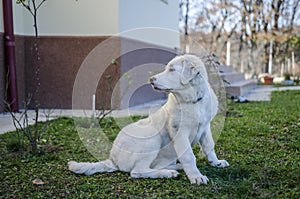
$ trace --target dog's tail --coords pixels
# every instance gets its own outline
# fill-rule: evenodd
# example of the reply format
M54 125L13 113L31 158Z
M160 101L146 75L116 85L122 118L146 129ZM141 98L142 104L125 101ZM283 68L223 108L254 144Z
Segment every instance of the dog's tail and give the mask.
M92 175L96 173L113 172L118 170L117 166L109 159L99 162L92 163L86 162L79 162L72 161L68 162L69 170L75 172L73 173L79 174Z

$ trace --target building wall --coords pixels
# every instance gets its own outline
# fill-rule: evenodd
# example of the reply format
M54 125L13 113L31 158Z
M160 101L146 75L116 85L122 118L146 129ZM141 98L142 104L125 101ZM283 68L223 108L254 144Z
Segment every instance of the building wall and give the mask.
M173 49L143 42L126 38L122 38L122 42L121 73L122 77L121 77L122 82L120 86L120 90L122 98L120 105L121 108L126 108L160 99L164 99L168 96L162 92L158 92L153 90L149 83L149 78L154 75L164 70L164 66L173 58L176 56L176 51ZM129 85L128 82L131 82L132 85ZM123 76L126 78L122 78Z
M27 95L29 94L27 93L26 92L26 79L25 66L31 63L27 63L26 60L26 51L25 45L26 45L24 37L16 35L15 38L15 45L16 43L15 50L16 61L17 83L18 91L19 107L22 109Z
M58 36L99 36L110 35L118 33L119 0L68 0L47 0L38 11L38 21L39 35L44 36L49 36L53 35ZM14 4L15 24L15 30L16 34L27 35L34 35L32 16L20 5Z
M180 45L178 26L179 13L178 8L179 4L178 0L170 0L165 3L160 0L128 0L124 1L120 0L119 11L119 35L123 38L121 46L122 55L121 64L121 75L129 73L130 79L135 86L128 87L126 78L120 78L125 81L120 86L120 90L122 98L120 105L121 108L125 108L159 99L166 98L166 94L164 93L154 91L149 84L148 80L150 76L163 70L163 66L175 56L176 52Z
M102 42L112 36L121 37L129 35L118 33L125 31L132 33L129 37L133 38L132 44L140 43L151 43L151 47L123 54L122 44L117 48L120 52L120 56L116 58L118 65L111 64L105 71L97 85L96 94L96 102L97 108L110 107L111 89L126 71L141 64L146 64L155 60L160 63L166 63L176 54L172 53L180 40L176 36L177 20L177 4L172 1L167 5L158 0L149 0L141 2L134 0L77 0L51 0L45 2L39 11L38 16L39 39L34 38L34 33L32 17L22 6L14 4L13 8L14 14L14 26L16 37L16 58L20 109L24 100L28 99L29 94L33 95L32 103L35 99L36 85L40 83L38 100L41 108L72 108L72 95L73 87L79 68L92 50ZM131 106L164 96L166 95L154 93L149 85L144 85L132 94L129 104ZM5 73L3 36L0 40L0 100L4 99L5 93ZM148 26L156 26L155 30L163 27L171 29L175 34L162 35L161 31L144 33ZM79 108L91 108L91 96L86 96L87 103ZM169 49L165 52L158 48L156 50L155 44ZM0 37L3 33L3 20L0 21ZM38 44L39 62L34 49L36 44ZM36 67L39 67L39 79L37 83ZM94 65L102 62L100 60L93 60ZM138 27L142 32L130 30ZM2 18L2 6L0 12ZM138 16L141 20L135 20ZM163 21L160 17L166 17ZM0 104L0 112L3 110ZM144 42L134 42L138 40Z
M162 46L167 47L172 49L179 48L180 43L178 26L179 14L178 8L179 4L178 0L172 0L164 1L168 3L167 4L160 0L128 0L124 1L120 0L119 12L119 30L121 35L130 38L153 44Z
M26 94L32 93L34 97L38 83L39 85L39 97L38 101L41 108L55 108L72 109L72 93L75 79L79 68L84 60L92 49L108 37L64 37L52 36L50 37L42 37L37 40L32 37L24 37L26 48L31 50L26 51L25 58ZM105 75L114 74L113 79L118 79L118 68L114 68L108 67ZM107 84L105 78L99 81L100 88L105 94L109 95L109 91L103 85ZM36 53L34 49L29 47L34 45L35 42L38 42L40 58L37 63ZM107 99L100 96L97 100L97 104L104 104ZM87 109L91 109L91 99L90 102L87 106L80 108ZM39 76L34 75L39 67ZM91 64L99 65L96 60ZM90 84L85 84L86 88L88 88ZM39 77L40 81L37 81L37 77ZM107 108L109 104L105 104Z
M51 0L44 3L38 11L38 23L39 35L44 36L100 36L115 35L127 31L139 28L151 27L168 29L178 33L178 0L168 0L166 4L159 0L146 0L144 1L136 0L65 0ZM14 13L14 23L15 33L19 35L34 35L33 23L33 19L29 12L20 5L14 3L13 9ZM156 35L149 39L142 34L139 39L148 42L165 46L172 48L179 47L179 38L176 34L169 36ZM0 25L0 32L3 25L2 19ZM2 17L2 8L0 13ZM136 36L134 39L138 39ZM2 1L0 5L2 6Z
M0 1L0 19L4 18L3 17L3 10L2 1ZM4 32L3 21L4 20L0 20L0 32Z

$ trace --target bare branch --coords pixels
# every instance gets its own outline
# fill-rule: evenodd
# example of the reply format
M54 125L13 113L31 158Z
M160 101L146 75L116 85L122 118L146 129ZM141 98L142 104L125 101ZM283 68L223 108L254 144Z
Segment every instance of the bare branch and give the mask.
M29 11L29 12L33 17L34 15L34 13L31 9L30 5L30 1L28 1L28 4L25 4L22 0L21 2L22 6Z
M38 10L43 4L46 0L42 0L38 6L37 6L36 10Z

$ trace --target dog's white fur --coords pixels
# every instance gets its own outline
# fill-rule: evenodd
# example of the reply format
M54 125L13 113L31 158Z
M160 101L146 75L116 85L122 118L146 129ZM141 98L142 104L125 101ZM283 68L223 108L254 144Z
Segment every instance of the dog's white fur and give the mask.
M226 167L230 165L226 161L217 159L214 149L214 143L211 132L210 123L217 113L218 109L218 99L208 83L208 76L204 65L200 59L193 55L184 55L176 57L170 61L163 72L152 77L150 81L154 89L167 92L169 93L168 100L165 105L145 119L140 120L123 128L118 135L113 144L109 159L95 163L78 163L73 161L69 162L69 169L76 173L82 173L89 175L100 172L112 172L118 170L126 172L130 172L131 177L136 178L169 178L179 176L177 170L183 169L191 183L202 184L207 184L209 180L207 177L201 174L196 165L196 159L194 154L192 148L196 143L200 142L202 149L211 165L218 167Z

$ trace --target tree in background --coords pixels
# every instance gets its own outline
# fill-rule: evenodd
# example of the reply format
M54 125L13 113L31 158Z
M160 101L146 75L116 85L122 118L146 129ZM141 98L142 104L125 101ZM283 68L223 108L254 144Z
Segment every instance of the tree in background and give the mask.
M205 47L219 56L223 58L227 41L231 41L235 57L234 65L245 68L245 70L253 75L263 72L269 72L269 65L270 55L274 62L274 72L279 72L281 64L286 62L286 57L290 56L291 52L295 50L290 41L300 32L300 0L243 0L239 1L225 0L212 0L202 1L190 0L189 23L189 31L191 35L197 38ZM181 29L183 32L183 18L181 18Z
M185 53L187 50L187 46L188 40L187 40L189 33L189 13L190 5L189 0L180 0L179 7L180 17L180 21L182 21L183 30L184 38L184 44L183 49Z

